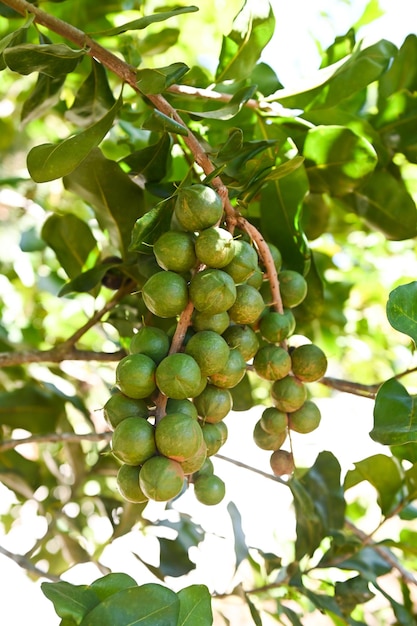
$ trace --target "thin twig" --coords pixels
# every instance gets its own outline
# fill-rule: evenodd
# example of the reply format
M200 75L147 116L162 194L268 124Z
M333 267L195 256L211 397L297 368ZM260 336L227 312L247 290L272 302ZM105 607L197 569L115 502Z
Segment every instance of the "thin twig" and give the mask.
M13 561L22 568L41 578L45 578L53 582L58 582L61 580L59 576L47 573L37 567L28 559L25 556L13 553L4 548L0 545L0 553L8 558Z
M263 471L246 464L242 462L225 456L217 453L216 452L215 457L232 464L236 466L257 474L263 477L278 483L288 486L287 482L279 477Z
M26 444L60 443L78 443L84 441L98 442L103 441L109 441L112 436L111 430L99 433L87 433L83 434L69 433L50 433L43 435L37 435L19 439L7 440L0 443L0 453L17 447Z
M375 399L377 393L382 383L378 383L369 385L328 377L323 377L319 382L335 390L371 399Z

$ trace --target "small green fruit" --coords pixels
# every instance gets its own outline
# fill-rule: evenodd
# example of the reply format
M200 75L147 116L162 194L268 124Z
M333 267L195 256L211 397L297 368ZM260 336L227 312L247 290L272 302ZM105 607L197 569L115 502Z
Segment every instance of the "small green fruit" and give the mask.
M201 503L207 505L217 505L222 501L225 495L225 485L224 481L214 474L212 475L202 475L196 478L194 482L194 492L197 499Z
M193 419L197 419L198 415L197 410L194 404L188 399L180 399L168 398L166 408L166 413L182 413L185 415L187 415Z
M216 423L207 423L202 424L202 429L203 437L207 447L207 458L217 453L221 446L225 443L227 439L228 431L226 424L222 421Z
M223 212L223 206L221 198L212 188L202 184L196 184L178 189L174 212L176 219L184 230L192 232L205 229L215 225L222 218Z
M275 381L272 386L271 392L274 404L278 410L288 413L295 411L303 405L307 397L307 390L304 384L298 379L291 374L280 380Z
M161 235L154 244L153 249L154 254L159 265L165 270L170 270L181 273L186 272L193 268L197 261L194 246L194 236L190 233L179 231L170 230Z
M163 455L177 461L182 462L194 456L199 450L203 442L203 435L198 421L187 415L180 413L168 413L160 420L155 429L155 440L158 451Z
M142 326L132 338L131 340L129 349L131 354L140 353L150 357L157 364L169 353L170 341L168 335L160 328L149 326Z
M196 361L189 355L182 353L174 353L163 359L156 369L156 383L160 391L170 398L179 399L183 399L193 397L198 393L201 386L202 377L200 369Z
M231 349L229 355L228 360L225 366L221 370L210 376L210 381L218 387L225 388L234 388L242 379L246 372L246 364L241 353L238 349Z
M273 311L269 312L262 316L259 325L259 329L263 337L268 341L272 343L280 343L290 336L293 332L295 328L295 319L293 313L288 309L281 314Z
M230 323L230 319L228 313L224 311L217 314L212 314L194 310L192 318L192 326L196 331L211 330L221 335L227 329Z
M116 368L116 383L120 389L126 396L136 399L142 399L147 397L152 394L156 387L155 378L155 370L156 366L153 360L149 357L143 354L131 354L121 359Z
M223 228L217 227L212 227L205 230L201 231L195 243L195 251L199 260L208 267L217 268L222 268L229 264L233 259L235 252L235 242L231 233Z
M267 344L267 345L260 347L253 360L253 365L256 372L261 378L272 381L281 379L288 375L291 369L291 358L286 350L273 344Z
M291 270L282 270L278 275L281 296L284 308L292 308L298 306L305 298L307 294L307 283L304 277L298 272Z
M231 349L236 348L241 352L243 359L247 362L252 359L258 350L259 346L259 341L257 335L250 326L244 325L231 325L224 331L223 336Z
M210 268L197 273L191 280L190 285L190 297L193 304L196 309L207 314L216 314L227 311L234 303L236 299L236 286L231 276L222 270Z
M185 347L185 353L193 357L198 364L203 376L208 376L222 369L226 364L229 357L230 350L225 340L218 334L213 331L207 331L198 332L190 338Z
M142 289L142 296L146 306L156 317L167 318L174 317L180 314L185 308L188 303L188 292L187 283L185 279L177 273L170 271L163 271L153 275L147 280Z
M184 472L180 463L171 459L161 456L153 456L144 463L139 474L139 485L144 494L150 499L157 501L168 501L179 495L183 488L184 482Z
M137 417L147 419L149 412L146 402L142 399L134 399L125 395L119 391L110 396L103 408L105 418L107 422L113 429L122 421L128 417Z
M283 432L287 430L288 422L288 418L287 414L273 407L269 407L264 410L260 419L260 424L263 430L269 433L274 435Z
M253 438L257 446L264 450L276 450L280 448L283 444L287 436L287 432L286 430L275 433L270 433L264 430L262 426L260 419L255 425L253 433Z
M304 404L297 410L289 414L289 428L296 432L306 434L312 432L319 426L321 419L321 414L317 405L313 402L307 399Z
M142 466L133 466L124 464L118 469L117 480L117 485L120 492L124 499L133 503L143 503L148 501L148 497L144 494L139 485L139 473Z
M305 382L313 382L318 380L325 375L327 368L327 358L323 351L317 346L313 344L305 344L296 348L291 352L292 370L296 377Z
M251 324L255 323L265 308L264 300L258 290L245 283L244 284L238 285L236 291L236 299L233 305L228 311L231 320L237 324Z
M154 427L146 420L134 417L130 417L122 421L114 430L111 443L113 454L121 461L129 465L141 465L156 453L156 448L154 431Z
M201 394L194 398L194 403L200 418L202 418L204 422L217 423L226 417L232 408L233 402L231 393L226 389L222 389L214 385L208 384Z
M236 284L244 283L258 268L258 256L255 249L247 242L238 238L235 242L235 253L231 262L224 267L224 271L230 274Z

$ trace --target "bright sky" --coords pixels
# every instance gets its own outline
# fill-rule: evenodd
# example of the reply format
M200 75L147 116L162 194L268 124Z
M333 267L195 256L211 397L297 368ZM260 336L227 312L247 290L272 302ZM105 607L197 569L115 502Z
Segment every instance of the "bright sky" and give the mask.
M317 42L325 49L334 41L335 37L345 34L354 23L360 18L368 4L369 0L270 0L276 17L276 30L273 40L264 52L263 60L274 68L281 82L287 87L317 70L320 64L320 56ZM358 31L357 40L363 39L369 45L385 37L399 47L409 33L417 33L417 3L413 0L380 0L379 4L385 12L384 15Z

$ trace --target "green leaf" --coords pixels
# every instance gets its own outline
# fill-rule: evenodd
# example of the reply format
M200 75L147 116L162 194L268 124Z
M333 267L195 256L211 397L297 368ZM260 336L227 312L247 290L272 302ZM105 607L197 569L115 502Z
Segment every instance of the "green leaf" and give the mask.
M141 177L146 182L154 182L162 180L166 174L171 155L172 140L168 133L164 133L158 142L140 150L133 152L123 159L123 162L127 164L131 170L131 173Z
M12 391L0 393L0 424L4 424L16 428L21 428L33 433L54 432L58 420L64 409L65 402L61 397L47 389L31 383L27 383L26 385Z
M373 440L386 445L400 445L405 443L417 441L417 422L416 397L410 395L402 384L395 379L390 379L381 386L376 397L374 409L374 424L370 435Z
M250 98L252 98L256 90L256 86L251 85L251 86L243 88L236 92L228 103L217 109L212 110L196 111L185 109L181 107L181 110L185 110L190 115L206 119L228 120L233 118L242 108Z
M120 263L109 263L104 264L100 263L94 267L84 272L77 275L63 286L57 296L62 297L74 292L81 293L86 293L92 291L100 282L109 269L116 267L120 267Z
M260 613L255 605L251 600L249 594L245 593L245 600L247 604L252 618L255 625L256 626L262 626L262 619Z
M329 193L336 196L344 195L356 189L375 168L378 159L374 147L365 139L357 135L349 129L341 126L318 126L309 131L306 137L303 152L306 159L306 166L311 186L311 191L315 193Z
M303 273L309 262L310 254L300 222L304 198L308 191L309 186L305 168L301 165L286 176L269 183L262 189L260 205L261 211L261 227L264 237L271 242L278 246L287 264L292 268Z
M46 221L41 232L42 239L53 249L61 265L69 277L72 278L79 275L82 270L87 259L92 250L98 245L88 225L84 222L72 214L62 215L53 214Z
M158 584L149 583L141 586L126 589L108 597L86 615L79 626L126 626L172 626L178 622L180 603L176 593Z
M199 8L195 6L188 6L186 7L178 7L170 11L157 11L151 15L140 18L111 29L92 33L93 36L111 36L120 34L132 30L141 30L154 23L165 21L170 18L186 13L198 12Z
M297 560L306 554L311 556L319 545L322 539L337 530L343 528L345 515L345 503L342 488L340 484L340 464L331 452L321 452L317 458L315 463L301 479L293 478L289 481L289 486L293 494L296 513L297 527L296 556Z
M174 120L168 116L155 109L149 117L145 121L142 125L143 129L167 133L171 133L186 136L188 135L188 131L187 127L180 123Z
M21 117L22 122L28 123L33 120L40 117L50 110L58 101L61 89L66 79L66 75L55 78L40 73L35 86L33 90L25 101L22 108Z
M248 557L249 551L246 541L245 535L242 526L241 516L239 511L233 502L229 502L227 509L232 522L234 538L234 545L236 561L235 568L237 569L242 562Z
M417 139L417 133L416 129L417 119L417 94L408 92L404 90L393 94L386 99L384 108L374 122L383 142L391 152L403 152L408 157L408 151L415 150ZM412 161L415 162L413 157Z
M137 219L144 211L144 196L143 192L120 167L116 162L105 158L99 149L93 149L84 161L68 176L63 179L65 187L76 194L93 207L97 221L103 230L107 230L112 246L125 257L130 243L132 229Z
M182 78L188 71L189 67L183 63L177 62L178 63L173 63L168 66L153 69L151 68L147 68L137 71L136 75L138 88L146 95L151 94L160 94L172 84L180 82Z
M216 82L230 80L237 81L247 78L252 72L263 50L274 34L275 20L270 4L267 0L247 0L234 21L232 31L223 39L219 62L216 73Z
M113 107L97 122L83 131L64 140L57 144L44 144L31 149L27 157L27 164L29 172L35 182L46 182L51 180L69 175L75 168L81 164L91 151L95 147L100 143L112 126L116 115L122 103L121 97Z
M388 239L397 241L411 239L417 235L417 210L415 202L406 189L403 181L396 178L386 170L376 170L366 183L351 194L342 200L360 217L373 227L381 231Z
M191 561L188 554L188 548L181 541L180 533L175 540L164 538L159 538L160 548L160 562L159 569L163 577L169 576L174 577L179 577L187 574L191 571L196 568L195 562Z
M11 449L0 453L0 478L1 482L18 495L29 499L33 498L33 494L39 486L40 482L40 465L36 462L26 458L15 450Z
M393 458L382 454L377 454L356 463L354 464L356 469L348 471L345 480L345 490L365 480L369 482L376 490L378 494L378 503L384 516L388 516L398 502L398 499L403 486L403 478L401 475L398 464Z
M387 317L389 322L394 329L411 337L417 346L417 282L414 281L405 285L399 286L389 293L389 298L386 307Z
M280 102L284 107L289 108L306 110L333 107L363 90L368 85L377 80L389 65L397 50L393 43L382 40L362 50L358 48L345 62L341 61L319 71L313 81L309 80L304 89L291 93L284 89L275 93L270 99Z
M381 77L378 86L378 110L383 112L387 105L386 101L393 93L405 90L412 92L417 90L417 36L414 34L410 34L405 39L397 54L396 54L390 67Z
M75 69L82 57L86 54L86 50L76 50L72 49L65 44L22 44L8 48L4 52L4 59L8 67L13 71L25 75L35 72L40 72L54 78L71 73Z
M77 92L73 104L66 114L66 118L75 125L82 127L93 124L102 118L115 105L115 100L109 85L106 71L102 64L92 59L92 66L89 74Z
M138 586L137 585L136 581L130 576L124 573L111 573L102 577L91 583L90 588L101 601L108 597L125 589Z
M194 626L198 624L198 626L211 626L213 622L213 618L211 606L211 595L205 585L191 585L177 592L180 603L180 608L178 620L178 626Z
M80 624L85 616L98 604L99 600L96 594L85 585L74 585L63 581L52 583L45 582L41 584L41 589L44 594L54 605L56 613L63 619L73 619L76 624Z
M131 242L129 248L130 251L149 253L150 247L163 232L169 228L172 216L172 204L168 201L163 201L157 205L136 221L132 233Z
M11 47L15 44L22 43L26 40L27 35L27 31L32 24L35 18L33 14L28 16L28 18L25 24L21 27L8 34L0 40L0 70L5 69L6 65L4 58L4 52L6 48ZM4 9L9 10L8 7Z
M369 590L369 583L360 576L356 576L345 581L337 581L335 585L335 594L338 605L344 613L350 614L355 607L359 604L363 604L373 598L375 594Z

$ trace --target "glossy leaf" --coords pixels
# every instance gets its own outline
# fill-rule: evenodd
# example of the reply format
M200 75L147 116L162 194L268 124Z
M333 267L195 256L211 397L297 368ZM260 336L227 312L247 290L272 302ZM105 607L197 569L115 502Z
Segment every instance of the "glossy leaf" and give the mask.
M374 410L374 424L370 435L373 440L386 445L398 445L417 441L417 420L416 397L410 395L402 384L395 379L390 379L383 384L377 393Z
M269 183L262 189L260 205L261 211L261 226L264 236L279 248L287 265L303 274L308 264L310 255L304 235L301 229L300 221L304 197L308 191L309 186L305 168L301 165L286 176Z
M411 337L417 346L417 282L415 281L408 284L397 287L390 293L386 308L387 316L388 320L393 328Z
M410 34L406 38L394 58L391 66L381 77L378 87L378 109L383 111L386 107L386 101L388 97L397 92L408 90L412 92L417 90L417 36L414 34Z
M382 40L362 50L358 48L345 62L341 61L320 71L315 78L314 82L305 85L304 89L300 89L297 93L288 93L285 89L274 94L273 98L287 108L307 110L333 107L354 95L379 78L389 65L396 52L396 46L387 40Z
M211 597L206 585L191 585L177 592L180 603L180 608L178 620L178 626L194 626L197 624L200 626L211 626L213 622L213 618L211 606Z
M4 52L4 59L8 67L15 72L25 75L35 72L40 72L54 78L71 73L78 64L82 57L86 54L85 50L75 50L64 44L23 44L7 48Z
M61 265L69 277L72 278L80 274L89 255L97 244L95 239L88 225L83 221L71 214L63 215L52 214L46 221L42 229L41 235L43 240L53 249Z
M66 114L67 119L78 126L82 127L93 124L102 118L115 104L115 100L108 82L106 70L104 69L103 65L92 59L91 71L77 92L75 99L71 107Z
M0 40L0 70L5 69L6 65L4 58L4 52L6 48L11 47L15 44L24 43L26 39L28 29L33 23L35 16L30 14L26 22L23 26L8 34ZM3 11L4 10L8 11L8 8L4 7Z
M131 242L129 248L130 251L149 253L150 247L156 240L169 226L172 216L172 207L170 202L163 201L137 220L134 226L132 233Z
M178 122L166 115L155 109L152 113L145 121L142 125L143 129L167 133L171 133L186 136L188 135L188 129L182 124Z
M375 121L376 128L378 129L382 140L389 150L394 150L398 152L402 152L407 155L410 148L414 149L417 142L417 133L416 129L417 117L417 95L404 90L395 93L388 97L384 104L384 109ZM414 162L416 159L409 159Z
M59 396L51 392L47 389L34 384L29 383L20 388L9 392L4 391L0 393L0 424L4 424L16 428L21 428L33 433L53 432L58 421L64 409L64 400Z
M329 452L321 452L313 465L300 479L294 478L288 483L293 494L296 513L297 525L296 558L300 558L306 554L311 555L324 537L330 535L336 530L343 528L345 515L345 503L342 488L340 484L340 465L335 456Z
M218 67L216 73L216 82L231 80L237 81L246 78L250 75L266 45L270 40L274 32L275 20L270 4L265 0L247 0L242 9L235 19L232 30L223 40Z
M236 570L240 564L247 558L249 553L249 549L247 545L245 535L242 526L241 514L233 502L229 502L227 509L231 519L233 528L234 538L234 543L236 562L235 566Z
M27 164L29 172L35 182L44 182L69 175L75 168L81 164L91 151L95 147L100 143L112 126L116 115L121 105L121 100L119 99L112 108L100 120L83 131L64 140L57 144L45 144L37 146L30 151L27 158Z
M339 606L343 612L350 614L357 605L367 602L376 595L369 589L369 583L360 576L355 576L355 577L342 581L337 581L335 585L335 595Z
M355 469L348 472L345 479L345 489L348 489L364 480L368 481L376 490L378 494L378 502L381 508L383 515L387 516L398 502L398 498L403 485L403 478L399 470L398 463L391 457L381 454L380 453L355 463Z
M305 140L303 153L306 159L306 167L311 186L311 191L315 193L327 193L337 196L341 196L354 190L365 180L375 168L377 161L377 155L372 145L365 139L357 135L348 128L337 126L319 126L309 131Z
M131 173L139 177L146 182L154 182L163 179L166 174L170 160L172 143L169 133L164 133L159 141L142 149L133 152L123 159L123 162L127 164L131 170Z
M119 263L115 263L101 264L101 263L84 272L80 273L62 287L58 295L62 297L74 292L83 293L91 292L98 285L99 285L106 273L112 268L119 267Z
M144 95L153 94L160 94L171 85L181 81L182 77L188 72L189 68L184 63L178 62L165 67L155 68L147 68L138 70L136 74L138 87Z
M141 30L154 23L165 21L170 18L186 13L195 12L199 10L197 6L188 6L184 7L178 7L170 11L159 11L147 16L128 22L117 27L103 31L93 33L94 36L113 36L132 30Z
M53 78L44 74L40 73L35 86L33 90L23 104L21 115L21 120L26 123L40 117L51 109L59 100L60 93L67 76L61 76Z
M143 192L120 167L117 163L104 157L100 150L94 148L80 166L63 179L65 187L77 194L94 209L96 218L103 230L107 230L113 247L125 256L130 242L132 229L135 222L144 210Z
M63 619L73 619L76 624L80 624L86 614L99 603L99 599L95 593L85 585L74 585L65 581L61 581L56 583L50 583L46 582L42 583L41 588L44 594L54 605L56 613Z
M147 626L171 626L178 623L179 609L180 603L176 594L172 591L158 584L149 583L141 586L123 590L107 598L90 611L81 622L80 626L129 626L139 626L143 624Z
M404 183L385 170L377 170L364 185L357 189L352 195L347 196L343 199L349 207L353 209L355 213L373 227L381 231L389 240L403 240L415 237L417 233L417 208L413 199L406 189Z
M252 86L243 88L236 92L228 103L218 109L210 110L206 109L201 111L190 110L186 109L188 114L205 119L229 120L236 116L250 98L252 98L256 90L256 86Z
M125 589L137 586L136 581L130 576L125 573L110 573L94 581L89 587L101 601L108 597Z

